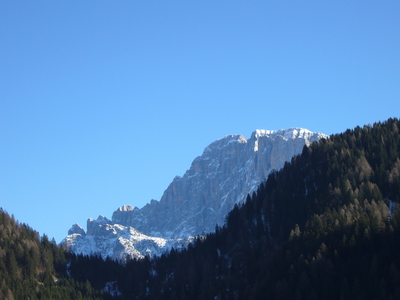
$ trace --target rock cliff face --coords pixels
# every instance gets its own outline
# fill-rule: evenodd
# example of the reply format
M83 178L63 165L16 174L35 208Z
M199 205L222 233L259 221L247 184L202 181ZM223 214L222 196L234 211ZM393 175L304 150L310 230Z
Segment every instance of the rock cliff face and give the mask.
M160 201L153 200L140 209L125 204L112 214L112 223L127 226L131 226L147 235L168 238L181 238L210 232L215 229L216 224L222 225L226 215L236 203L242 202L248 194L254 191L273 169L278 170L295 155L301 153L304 146L327 136L320 133L314 133L302 128L292 128L285 130L272 131L266 130L256 130L248 140L241 135L229 135L214 142L207 147L201 156L197 157L183 177L176 177L165 191Z
M193 238L168 240L166 239L148 236L141 233L132 227L116 224L112 224L112 221L103 216L99 216L96 220L89 218L87 222L87 233L78 224L74 224L68 232L68 236L60 243L77 254L90 255L100 255L105 259L108 257L115 260L122 261L128 258L135 258L140 259L146 256L159 256L163 253L170 251L172 248L177 249L186 247L188 243L192 242Z
M97 220L88 219L86 232L76 223L68 232L68 236L60 243L77 253L88 254L99 254L104 258L108 257L118 260L123 260L127 258L141 258L145 256L160 255L173 247L177 249L184 247L193 240L193 236L214 231L216 224L222 225L226 215L236 204L245 200L246 196L256 190L259 185L273 169L279 169L295 155L301 153L304 146L327 136L299 128L293 128L285 130L272 131L264 130L256 130L248 140L241 135L230 135L213 142L204 150L203 154L194 160L189 170L181 177L176 177L165 191L160 201L153 200L141 209L126 205L119 208L113 213L112 221L100 215Z

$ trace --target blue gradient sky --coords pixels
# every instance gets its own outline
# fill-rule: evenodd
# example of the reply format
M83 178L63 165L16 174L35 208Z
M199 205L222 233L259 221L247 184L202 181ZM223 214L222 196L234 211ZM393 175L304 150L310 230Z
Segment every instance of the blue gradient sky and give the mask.
M100 213L110 218L114 210L125 203L141 207L152 199L160 199L164 190L176 175L183 175L192 161L212 141L229 134L242 134L248 138L255 129L274 129L301 127L329 134L342 132L349 128L400 116L400 1L95 1L13 1L0 2L0 206L24 223L60 242L72 224L77 222L85 228L87 217L97 218Z

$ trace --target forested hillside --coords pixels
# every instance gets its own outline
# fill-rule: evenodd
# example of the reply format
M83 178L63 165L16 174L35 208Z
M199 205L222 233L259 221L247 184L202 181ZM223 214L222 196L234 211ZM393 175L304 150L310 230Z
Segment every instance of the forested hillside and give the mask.
M229 214L223 227L217 227L215 233L199 238L184 251L174 251L155 259L132 260L122 264L96 257L73 256L37 234L25 225L17 224L13 218L2 212L0 222L0 257L1 299L66 299L106 299L109 295L101 291L108 281L113 283L116 299L400 299L400 124L398 119L390 119L385 122L357 128L335 135L304 148L302 154L295 157L279 171L271 173L265 183L261 184L257 192L249 196L244 204L236 206Z
M119 281L120 288L128 299L132 297L155 299L400 299L400 215L399 211L400 171L400 151L399 120L391 119L385 122L348 131L313 144L279 171L271 174L266 182L242 205L237 207L228 215L226 225L196 243L187 250L180 253L174 251L152 262L131 262L126 265L124 279Z
M18 299L28 299L32 300L41 299L50 299L54 300L71 299L93 300L96 299L112 299L110 296L99 289L94 289L88 280L77 281L70 276L68 276L69 270L67 269L68 263L74 256L70 255L66 250L57 246L54 241L49 241L46 235L39 237L38 233L25 224L20 224L11 216L1 208L0 213L0 299L5 300Z

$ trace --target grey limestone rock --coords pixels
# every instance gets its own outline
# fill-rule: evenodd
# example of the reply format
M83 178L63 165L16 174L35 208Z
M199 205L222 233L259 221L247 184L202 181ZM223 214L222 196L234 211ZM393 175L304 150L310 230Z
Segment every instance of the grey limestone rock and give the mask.
M68 235L75 234L79 234L83 236L87 234L85 232L84 230L79 224L75 223L75 225L74 223L70 229L69 228Z
M153 200L141 209L126 205L115 211L112 217L112 222L127 226L131 226L147 235L168 238L181 238L211 232L215 229L216 224L222 225L227 214L236 204L245 200L246 196L256 190L260 183L265 180L270 172L282 168L285 162L290 161L293 156L301 153L303 147L328 136L321 133L314 133L308 130L300 128L292 128L285 130L255 130L249 139L241 135L230 135L213 142L204 150L203 154L193 161L189 170L181 177L176 177L165 191L160 201Z
M230 135L213 142L205 149L202 155L194 159L190 167L182 177L176 176L162 196L160 201L152 200L142 208L125 205L117 209L110 220L103 216L99 216L96 220L88 219L86 233L77 223L68 231L68 235L61 243L76 253L87 254L99 254L104 258L108 257L118 260L123 260L127 258L142 258L146 256L161 255L172 248L179 249L186 247L193 240L195 236L214 231L216 225L222 225L227 214L236 204L245 200L246 196L256 190L272 170L278 170L295 155L301 153L303 147L328 136L318 133L314 133L302 128L292 128L285 130L272 131L264 130L255 130L249 139L241 135Z
M151 257L156 256L160 256L164 253L170 251L172 248L179 249L185 248L194 239L166 239L144 235L132 227L115 224L103 216L99 216L97 220L92 219L88 219L88 232L86 235L79 233L81 230L70 230L68 236L60 243L77 254L88 255L99 255L105 259L108 257L118 261L123 261L129 258L141 259L147 256ZM73 228L77 229L82 228L78 225L74 223Z

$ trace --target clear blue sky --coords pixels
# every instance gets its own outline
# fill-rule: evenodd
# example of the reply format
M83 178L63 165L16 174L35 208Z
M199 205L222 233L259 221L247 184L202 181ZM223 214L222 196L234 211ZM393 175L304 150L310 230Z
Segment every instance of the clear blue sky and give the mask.
M242 134L248 138L255 129L274 129L301 127L329 134L342 132L349 128L400 116L400 1L217 1L135 1L36 1L2 0L0 4L0 206L24 223L60 242L72 224L77 222L86 229L86 220L102 214L110 218L114 210L125 203L141 207L152 199L160 199L164 190L176 175L183 175L195 157L212 141L229 134Z

